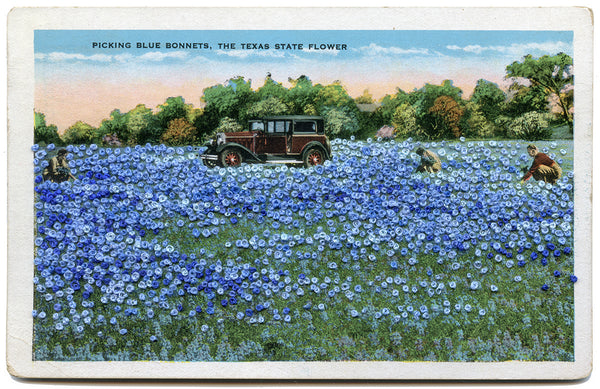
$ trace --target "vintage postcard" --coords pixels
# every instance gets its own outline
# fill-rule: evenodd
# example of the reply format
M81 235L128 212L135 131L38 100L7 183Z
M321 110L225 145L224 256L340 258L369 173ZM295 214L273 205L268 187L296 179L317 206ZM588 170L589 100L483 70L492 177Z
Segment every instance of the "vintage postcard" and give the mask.
M183 8L16 8L9 14L8 245L7 367L12 375L26 378L423 380L574 380L588 377L592 367L591 260L592 16L589 8Z

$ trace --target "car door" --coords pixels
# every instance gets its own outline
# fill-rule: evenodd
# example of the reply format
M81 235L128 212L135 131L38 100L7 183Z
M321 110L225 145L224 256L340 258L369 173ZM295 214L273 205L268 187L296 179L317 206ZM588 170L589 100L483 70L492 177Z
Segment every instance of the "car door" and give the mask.
M261 141L261 148L264 149L259 153L264 154L284 155L287 154L287 135L290 128L290 121L286 120L270 120L265 123L264 141Z

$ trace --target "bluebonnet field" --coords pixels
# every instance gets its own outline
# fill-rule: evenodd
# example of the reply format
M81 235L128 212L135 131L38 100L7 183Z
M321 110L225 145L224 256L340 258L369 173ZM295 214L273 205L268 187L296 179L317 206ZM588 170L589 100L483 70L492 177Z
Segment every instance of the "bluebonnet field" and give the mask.
M130 148L100 148L96 146L68 146L71 169L80 179L60 184L42 182L41 173L55 147L33 147L35 167L34 360L184 360L188 361L319 360L476 361L531 360L574 360L573 319L575 276L573 272L573 141L538 142L540 148L561 163L565 176L554 186L532 181L520 185L521 167L531 165L522 141L457 141L420 144L410 141L373 141L334 140L332 161L312 168L246 164L239 168L205 168L193 147L137 146ZM437 174L417 174L416 148L421 144L439 153L445 170Z

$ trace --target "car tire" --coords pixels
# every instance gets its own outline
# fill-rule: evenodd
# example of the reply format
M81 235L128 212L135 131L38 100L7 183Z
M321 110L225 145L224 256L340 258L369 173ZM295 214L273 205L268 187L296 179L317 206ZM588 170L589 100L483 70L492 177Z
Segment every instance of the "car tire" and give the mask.
M316 148L312 148L308 150L307 150L304 156L304 165L305 167L309 167L323 164L325 160L324 155L324 154L320 149Z
M233 167L240 166L243 161L241 153L237 149L233 148L227 148L221 152L220 157L220 162L222 167Z

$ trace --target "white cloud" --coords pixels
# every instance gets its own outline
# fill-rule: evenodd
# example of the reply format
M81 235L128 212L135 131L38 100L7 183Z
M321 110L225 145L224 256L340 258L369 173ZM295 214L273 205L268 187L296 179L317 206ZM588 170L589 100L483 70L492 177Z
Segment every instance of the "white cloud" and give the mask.
M142 55L136 58L136 60L147 61L159 62L168 59L184 59L188 57L188 53L184 51L164 52L160 52L157 51L153 52L149 52Z
M480 54L484 52L495 52L515 56L522 56L528 54L542 54L546 53L555 54L561 52L570 52L572 49L572 45L561 41L550 41L541 43L535 42L519 44L488 46L472 45L463 46L451 45L446 46L447 49L455 51L462 51L470 53Z
M368 55L426 55L431 54L429 50L425 48L413 48L407 49L396 47L385 47L378 45L374 43L369 44L371 45L361 47L356 50L364 53Z
M111 61L112 56L108 55L98 54L87 56L82 54L72 53L57 52L53 52L48 54L36 54L36 59L40 59L47 60L51 62L81 61L107 62Z
M188 57L188 53L184 51L175 51L166 53L160 52L149 52L139 56L135 56L129 53L114 55L99 54L89 55L74 53L54 52L45 54L43 53L38 53L35 55L35 59L51 62L70 62L74 61L97 62L111 63L112 62L129 62L136 61L159 62L168 59L185 59Z

